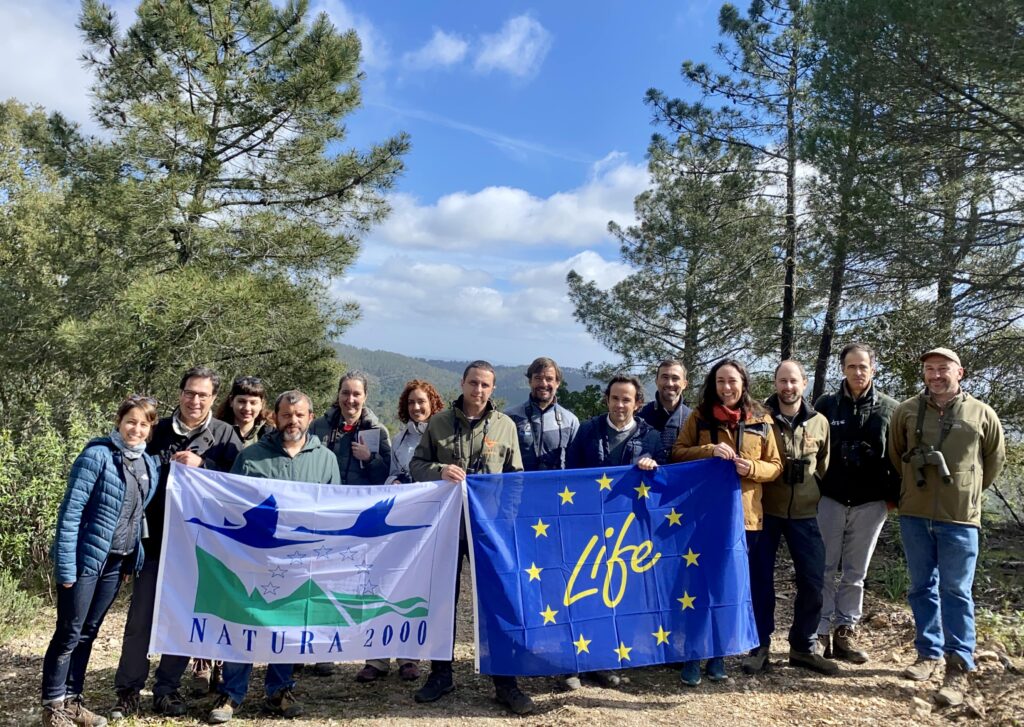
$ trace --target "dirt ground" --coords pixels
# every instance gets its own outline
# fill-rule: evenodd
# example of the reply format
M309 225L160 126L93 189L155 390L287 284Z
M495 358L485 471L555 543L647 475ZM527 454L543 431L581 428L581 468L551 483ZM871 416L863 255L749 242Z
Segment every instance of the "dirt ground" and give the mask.
M455 676L458 689L435 704L418 705L411 696L420 683L400 682L394 670L387 679L366 686L353 681L360 664L341 664L333 678L300 675L295 693L305 706L305 715L289 723L295 727L328 724L482 725L509 718L525 725L568 725L586 722L595 725L860 725L889 724L947 725L951 720L973 724L1024 725L1024 678L1020 675L1021 661L1007 656L998 642L979 643L979 668L965 706L941 709L931 700L942 676L922 685L900 678L899 672L914 660L912 618L907 607L881 600L878 571L899 554L886 540L874 559L860 635L872 661L860 667L843 663L840 677L827 678L787 666L785 637L792 595L792 572L787 558L779 558L777 630L772 649L772 669L765 675L750 678L741 673L738 659L727 659L731 679L718 685L706 681L696 688L682 687L674 667L650 667L623 671L624 684L612 690L589 686L575 692L562 692L553 678L520 679L520 686L536 700L537 712L523 718L511 717L494 700L489 678L473 674L470 593L464 586L458 617ZM46 609L28 634L0 647L0 724L39 724L38 694L42 657L51 633L54 613ZM109 614L93 652L86 687L87 705L105 715L114 704L113 682L126 610L123 597ZM249 695L232 724L255 725L271 722L260 712L262 669L256 669ZM212 698L192 699L188 717L171 720L148 716L123 725L203 724ZM142 703L147 711L150 705L147 691Z

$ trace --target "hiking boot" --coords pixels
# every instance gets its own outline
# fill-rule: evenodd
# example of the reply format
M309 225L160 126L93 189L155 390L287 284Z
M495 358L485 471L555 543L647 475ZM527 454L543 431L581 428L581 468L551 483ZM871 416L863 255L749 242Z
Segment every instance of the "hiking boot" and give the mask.
M969 687L969 671L962 657L956 654L947 654L945 673L942 686L938 691L935 697L936 702L940 705L957 707L963 703L965 694Z
M915 681L926 681L930 679L942 661L940 658L935 658L919 656L914 664L906 668L901 674L905 678Z
M869 659L868 654L857 647L855 630L850 626L840 626L836 628L834 637L832 641L832 653L834 658L848 661L855 664L861 664L866 663Z
M208 714L207 721L211 724L222 724L228 722L233 718L234 712L239 706L239 703L234 702L227 694L220 693L217 698Z
M370 664L366 664L357 674L354 681L361 683L371 683L387 675L388 672L381 670Z
M117 702L110 714L110 721L116 721L139 716L141 709L140 696L138 692L130 690L128 691L119 691L117 697Z
M448 670L444 670L436 671L432 670L429 674L425 683L414 695L414 700L419 703L427 703L436 701L446 694L450 693L455 687L452 672Z
M315 676L322 677L329 677L335 674L335 665L332 663L317 663L312 667L312 672Z
M74 724L83 727L105 727L108 720L104 717L97 714L86 708L84 702L82 695L75 695L66 697L64 704L64 710L71 719Z
M770 661L770 652L768 647L761 646L751 650L748 655L742 660L741 665L742 671L748 675L753 675L767 671Z
M532 699L527 695L521 691L517 685L514 683L496 687L496 692L495 697L497 702L507 707L509 711L517 715L523 715L528 714L534 711L535 705Z
M727 681L728 677L726 671L724 657L715 657L708 659L705 673L710 681L715 682Z
M575 674L573 675L568 675L561 678L561 686L568 691L575 691L582 688L582 683L579 674Z
M834 658L832 648L831 635L827 633L825 634L818 634L818 643L817 650L824 658L829 659Z
M297 701L291 688L289 687L284 687L265 699L264 704L264 709L280 717L291 718L302 715L303 710L302 704Z
M582 677L590 681L603 688L610 688L619 686L621 682L621 678L614 672L603 670L584 673Z
M834 676L840 672L839 666L835 662L824 657L814 652L807 653L791 650L789 652L789 662L790 666L808 669L827 676Z
M420 671L418 665L415 663L407 662L399 666L398 673L400 679L404 681L414 681L420 678Z
M153 697L153 709L156 714L170 717L181 716L187 713L187 703L178 691L175 690L169 693Z
M687 661L683 663L680 672L680 679L683 684L687 686L694 687L698 686L701 682L701 677L700 664L699 660Z
M210 692L212 680L213 661L205 659L195 659L193 663L193 670L191 686L191 693L193 697L204 697Z
M43 727L74 727L75 723L72 719L70 714L66 708L63 700L47 703L43 705L41 719Z

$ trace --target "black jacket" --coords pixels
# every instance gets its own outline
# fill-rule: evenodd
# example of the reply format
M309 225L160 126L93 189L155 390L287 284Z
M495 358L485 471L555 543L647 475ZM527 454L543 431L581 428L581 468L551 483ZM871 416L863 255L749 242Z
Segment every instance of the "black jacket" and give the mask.
M829 466L821 483L821 494L850 507L880 500L895 502L899 499L899 475L892 466L887 454L887 443L890 421L897 402L892 398L877 390L873 383L857 400L853 399L844 380L838 392L824 395L815 402L814 408L828 419L830 427L830 451Z
M167 479L172 455L180 451L190 451L203 458L203 468L229 473L237 455L243 449L242 444L233 426L211 417L207 425L193 430L187 435L181 435L173 428L172 416L161 419L154 428L152 437L147 446L147 453L158 457L161 465L157 490L146 509L148 536L145 541L146 559L159 557L163 530Z
M600 414L583 423L567 452L566 469L572 469L635 464L642 455L647 455L662 464L665 460L665 453L661 445L661 434L644 420L638 418L622 451L620 461L609 461L609 428L606 414Z

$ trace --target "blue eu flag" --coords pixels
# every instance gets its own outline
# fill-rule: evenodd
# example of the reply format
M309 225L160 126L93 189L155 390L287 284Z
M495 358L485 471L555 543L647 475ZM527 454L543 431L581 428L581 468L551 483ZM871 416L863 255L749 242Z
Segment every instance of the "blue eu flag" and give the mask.
M758 645L752 609L739 479L732 463L713 458L690 463L662 466L651 472L629 467L468 476L467 483L470 539L476 595L477 661L481 673L504 675L553 675L666 663L742 653Z

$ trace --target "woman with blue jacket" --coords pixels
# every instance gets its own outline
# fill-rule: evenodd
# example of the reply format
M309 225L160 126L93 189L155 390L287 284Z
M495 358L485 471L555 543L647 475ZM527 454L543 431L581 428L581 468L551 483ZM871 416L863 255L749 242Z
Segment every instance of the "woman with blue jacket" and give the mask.
M58 514L56 534L52 552L57 586L57 624L43 661L42 697L44 725L106 725L106 720L85 708L82 697L84 679L93 643L105 616L123 581L140 569L143 559L141 540L144 524L144 509L156 488L159 460L145 453L146 443L157 417L156 400L134 395L120 403L110 436L91 440L73 464L67 489Z

